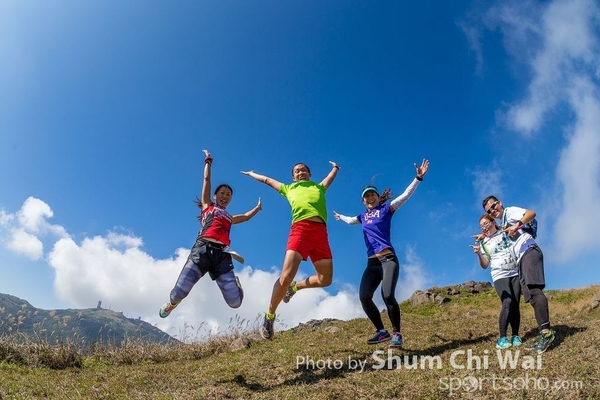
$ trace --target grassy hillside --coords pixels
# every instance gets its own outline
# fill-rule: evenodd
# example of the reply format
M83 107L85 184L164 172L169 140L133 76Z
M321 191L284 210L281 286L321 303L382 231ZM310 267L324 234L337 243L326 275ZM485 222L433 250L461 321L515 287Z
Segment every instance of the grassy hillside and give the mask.
M277 334L273 341L255 340L256 333L233 329L228 337L214 338L204 344L146 346L140 343L119 349L107 349L81 358L81 362L65 368L49 368L12 360L0 362L0 398L181 399L439 399L453 398L492 399L600 399L600 307L591 310L587 307L600 291L599 285L579 289L548 292L552 324L558 335L550 350L539 356L520 350L496 351L497 320L500 303L493 289L477 295L464 295L442 305L425 305L413 308L406 302L402 304L405 347L388 352L387 344L368 346L364 340L374 332L369 321L363 318L350 321L314 321ZM531 306L522 303L522 336L528 344L536 334L536 326ZM239 351L230 351L229 344L235 337L248 339L252 345ZM0 340L0 359L7 360L6 353ZM506 360L510 355L514 361L512 365ZM286 312L282 304L281 315Z

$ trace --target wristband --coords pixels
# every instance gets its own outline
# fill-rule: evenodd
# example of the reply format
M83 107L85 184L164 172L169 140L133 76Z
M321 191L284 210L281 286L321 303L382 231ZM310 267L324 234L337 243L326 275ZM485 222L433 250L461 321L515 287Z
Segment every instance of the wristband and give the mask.
M423 177L419 177L417 174L416 179L419 181L423 181Z
M332 167L338 170L341 168L337 165L335 165Z
M213 160L213 158L211 157L206 157L205 159L205 163L210 164L212 164Z

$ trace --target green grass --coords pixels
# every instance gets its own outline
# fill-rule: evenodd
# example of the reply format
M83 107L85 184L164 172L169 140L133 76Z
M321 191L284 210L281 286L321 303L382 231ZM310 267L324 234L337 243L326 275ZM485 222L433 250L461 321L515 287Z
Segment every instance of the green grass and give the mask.
M406 302L402 304L402 327L405 343L403 349L394 349L389 358L386 344L372 346L366 345L366 338L372 334L373 328L368 320L361 318L348 321L328 321L317 326L304 326L277 333L272 341L257 340L256 325L239 322L224 334L193 344L155 345L132 340L118 346L102 345L84 352L74 344L66 343L59 347L41 342L23 342L11 336L0 337L0 399L46 398L51 399L383 399L444 399L448 398L507 399L600 399L600 309L581 311L600 290L600 285L579 289L548 292L552 324L557 333L556 341L549 351L537 358L520 349L518 364L513 368L502 369L495 347L500 303L496 295L485 293L458 297L442 305L426 305L414 308ZM537 333L531 305L522 304L521 335L528 344ZM236 337L246 337L252 340L250 348L233 352L229 351L229 343ZM424 362L411 369L404 361ZM564 385L561 389L545 387L546 383ZM482 361L481 368L476 368L476 356ZM467 361L468 352L472 355L471 369ZM402 362L399 366L393 357L399 357ZM286 314L283 304L279 313ZM457 365L450 364L453 356ZM439 370L434 360L439 360Z

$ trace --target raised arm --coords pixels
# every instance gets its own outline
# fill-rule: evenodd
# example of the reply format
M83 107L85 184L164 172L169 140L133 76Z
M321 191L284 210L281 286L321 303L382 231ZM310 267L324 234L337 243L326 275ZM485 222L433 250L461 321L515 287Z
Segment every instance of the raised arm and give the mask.
M411 183L405 190L403 193L391 201L390 206L391 210L395 211L401 207L412 195L416 189L419 184L423 179L428 170L429 164L429 160L423 159L421 166L417 166L417 163L414 164L416 171L416 176Z
M202 210L206 209L206 208L212 204L211 197L210 199L211 191L211 166L213 159L210 154L207 150L202 150L205 154L205 159L204 176L203 183L201 200L202 206Z
M335 178L340 168L335 162L331 161L328 162L332 165L332 169L326 177L321 181L321 185L322 185L327 188L328 188Z
M239 171L243 174L251 177L255 179L260 182L264 183L271 187L275 190L279 192L282 183L278 181L264 175L258 174L253 171Z
M334 212L334 216L336 220L340 220L350 225L360 224L360 220L356 217L350 217L340 214L335 211L332 212Z
M248 221L258 213L258 211L262 210L262 205L261 200L259 197L258 203L254 208L243 214L235 215L232 218L232 224L236 224Z

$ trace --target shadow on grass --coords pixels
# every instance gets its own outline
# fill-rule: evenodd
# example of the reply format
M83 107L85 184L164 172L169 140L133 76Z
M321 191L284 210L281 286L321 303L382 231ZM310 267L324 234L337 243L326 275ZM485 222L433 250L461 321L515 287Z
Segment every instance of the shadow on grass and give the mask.
M481 343L486 342L493 338L495 338L495 334L488 334L474 338L455 340L450 341L446 339L439 335L434 335L439 339L447 343L441 345L435 346L421 350L419 354L425 355L432 356L441 354L449 350L457 349L458 348Z
M329 380L343 377L350 373L354 373L356 371L349 370L347 365L343 365L340 369L332 368L297 368L298 375L283 382L278 384L268 385L264 385L256 382L252 383L248 382L246 378L242 375L235 376L230 382L239 385L239 386L254 392L265 392L273 390L279 387L288 386L296 386L304 384L313 384L323 380Z

